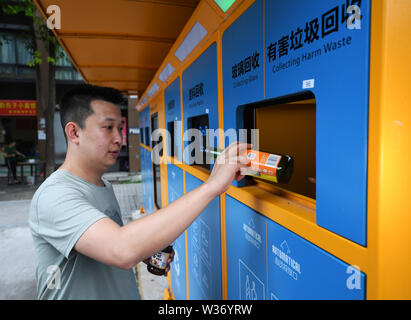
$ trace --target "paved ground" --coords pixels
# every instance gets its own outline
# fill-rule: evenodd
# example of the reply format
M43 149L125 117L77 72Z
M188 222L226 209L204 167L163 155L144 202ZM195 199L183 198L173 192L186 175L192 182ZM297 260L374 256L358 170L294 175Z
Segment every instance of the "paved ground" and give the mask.
M0 179L0 291L0 300L8 299L12 300L19 299L36 299L35 262L31 234L27 223L29 210L30 201L34 193L38 186L17 185L11 186L7 186L5 179ZM121 176L120 180L127 180L127 178L120 174L111 173L108 177L113 181L113 188L119 203L122 213L124 222L127 223L132 220L132 212L139 209L142 202L141 195L141 183L117 184L119 180L117 176ZM141 285L144 299L151 300L159 300L163 299L164 289L168 287L165 277L154 276L147 271L145 264L141 263L138 268L140 272ZM139 179L131 179L134 181Z

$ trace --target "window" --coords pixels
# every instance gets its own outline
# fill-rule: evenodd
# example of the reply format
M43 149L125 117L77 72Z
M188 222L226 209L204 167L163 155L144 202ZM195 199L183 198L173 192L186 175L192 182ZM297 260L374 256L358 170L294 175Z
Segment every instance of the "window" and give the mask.
M14 41L14 37L9 34L2 32L0 35L0 77L11 77L15 76L16 72L15 64L16 62L16 50Z
M33 59L33 55L31 54L27 48L27 47L29 44L27 40L19 39L20 38L15 38L16 43L17 55L17 64L19 65L23 65L27 66L30 60L31 61Z
M33 55L27 47L29 40L19 37L18 31L12 30L14 31L6 31L0 32L0 77L6 78L29 79L35 79L36 75L35 68L28 66L28 63L33 59ZM60 46L57 50L56 55L58 57L56 65L56 80L81 81L83 80L80 74L76 71L68 57L64 51Z
M16 56L15 51L14 36L10 37L10 34L4 33L0 33L0 40L1 44L0 49L0 64L14 64L16 63L15 58Z

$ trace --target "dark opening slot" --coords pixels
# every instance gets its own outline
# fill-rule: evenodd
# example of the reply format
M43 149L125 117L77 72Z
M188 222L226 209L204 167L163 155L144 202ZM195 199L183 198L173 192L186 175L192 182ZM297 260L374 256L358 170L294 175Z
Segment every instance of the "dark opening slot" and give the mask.
M310 92L305 92L300 94L267 100L239 107L244 113L244 128L249 129L259 129L259 134L258 149L268 153L288 155L292 157L294 162L293 173L290 180L287 184L278 183L277 186L295 193L314 199L316 199L316 105L315 96ZM247 140L250 144L251 140L248 133ZM246 178L249 180L254 178Z
M144 144L144 140L145 142L144 137L144 128L141 128L140 133L140 141L143 145Z
M174 157L175 155L175 136L174 132L175 128L175 123L176 122L172 121L167 123L167 129L170 135L170 140L167 145L168 145L167 147L169 151L169 154L167 154L171 157Z
M200 166L210 171L210 165L207 160L208 154L204 151L209 145L209 138L207 135L207 131L209 128L209 119L208 114L204 114L198 116L192 117L188 119L188 129L198 129L201 133L201 137L199 143L199 148L193 148L190 155L191 159L194 165ZM192 144L196 138L192 137L191 136L191 141L188 143ZM201 154L196 154L197 151Z
M153 153L157 151L154 148L156 145L162 142L162 136L160 136L159 141L152 141L153 155L153 169L154 191L154 201L157 207L157 208L161 208L161 182L160 169L159 158ZM158 129L159 126L158 121L158 114L156 113L152 115L151 120L151 124L152 132L153 132ZM160 158L162 155L162 148L159 153Z
M145 127L144 130L144 138L145 142L143 143L147 146L150 146L150 138L149 127Z

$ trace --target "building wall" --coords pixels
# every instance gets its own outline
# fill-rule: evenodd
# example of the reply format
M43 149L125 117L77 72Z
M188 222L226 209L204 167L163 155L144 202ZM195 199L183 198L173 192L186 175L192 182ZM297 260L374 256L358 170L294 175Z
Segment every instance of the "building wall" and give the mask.
M140 134L130 134L130 128L139 128L139 113L135 107L137 100L135 99L129 99L128 112L128 140L129 162L129 172L141 172L140 151Z

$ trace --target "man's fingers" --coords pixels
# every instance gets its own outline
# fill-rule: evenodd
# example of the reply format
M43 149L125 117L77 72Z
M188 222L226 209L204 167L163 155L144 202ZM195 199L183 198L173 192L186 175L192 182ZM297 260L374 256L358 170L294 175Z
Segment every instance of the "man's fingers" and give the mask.
M237 142L235 146L231 145L230 144L230 148L227 151L226 155L226 159L228 157L230 159L237 156L241 155L245 155L247 150L250 149L251 149L252 145L245 143L241 143Z
M239 168L248 166L251 160L246 157L248 156L242 155L240 156L233 156L227 159L223 159L226 161L228 161L228 164L233 165Z
M252 148L251 144L244 143L242 142L236 141L228 146L216 159L216 163L224 163L226 158L231 159L240 155L244 155L247 150ZM234 161L230 161L231 165L233 162L234 164L237 159L232 160Z
M243 168L241 168L239 172L237 172L235 179L238 181L242 180L245 176L247 171Z
M238 162L242 165L247 165L249 164L251 160L246 157L248 156L238 156Z

